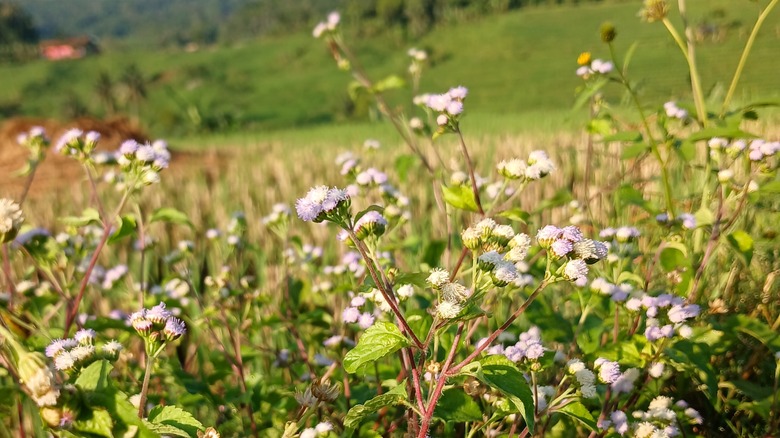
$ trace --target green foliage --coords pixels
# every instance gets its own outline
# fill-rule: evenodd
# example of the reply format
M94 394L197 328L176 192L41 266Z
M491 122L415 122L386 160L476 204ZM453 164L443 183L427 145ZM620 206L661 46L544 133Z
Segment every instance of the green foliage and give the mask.
M356 373L363 367L404 347L408 346L409 342L407 339L394 324L387 322L378 322L367 329L361 337L356 347L348 352L344 359L344 369L350 373Z

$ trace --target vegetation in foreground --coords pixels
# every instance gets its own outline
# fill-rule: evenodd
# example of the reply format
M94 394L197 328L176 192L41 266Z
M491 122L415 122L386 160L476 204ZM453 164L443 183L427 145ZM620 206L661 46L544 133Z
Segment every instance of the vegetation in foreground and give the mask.
M219 186L204 184L192 202L199 219L173 208L157 187L171 160L165 144L127 142L114 154L97 153L98 135L71 131L52 147L83 165L93 207L63 219L51 230L32 228L25 195L0 201L0 232L5 286L2 317L3 432L67 436L432 436L774 436L778 431L777 407L780 354L776 235L779 143L752 128L762 106L732 104L751 45L747 47L720 106L705 100L692 45L671 22L665 0L646 1L644 19L666 28L690 69L692 102L671 101L657 107L643 104L628 76L636 71L614 47L616 28L605 24L600 33L611 59L578 56L582 102L591 117L582 147L553 154L537 149L515 156L496 148L489 178L478 176L473 151L461 129L474 92L458 85L440 94L415 95L416 110L407 114L386 103L383 93L399 83L374 79L356 63L334 13L316 29L340 67L350 73L400 135L411 153L396 158L393 173L376 168L383 152L370 140L362 152L342 155L306 169L278 169L256 188L268 203L280 184L300 194L295 206L276 205L261 219L270 243L248 237L258 218L236 212L215 229L196 230L193 223L235 199L220 199ZM600 91L623 86L639 114L640 128L624 124ZM26 172L31 182L49 144L44 132L36 128L18 139L31 152ZM426 52L409 52L413 84L426 69ZM779 1L771 0L761 16L768 15Z

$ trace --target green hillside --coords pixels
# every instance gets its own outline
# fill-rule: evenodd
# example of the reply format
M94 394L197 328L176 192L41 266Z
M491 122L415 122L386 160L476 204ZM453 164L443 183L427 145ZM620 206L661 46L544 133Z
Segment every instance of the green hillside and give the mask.
M121 107L129 91L118 84L129 65L137 65L144 80L146 98L138 104L138 114L148 128L159 135L181 135L208 130L261 130L311 125L346 120L352 116L346 89L351 78L336 68L322 44L307 33L205 49L191 53L175 51L107 53L88 59L55 63L38 61L22 65L0 65L0 114L59 116L76 110L102 116L105 111L95 84L102 71L115 82L114 95ZM437 92L460 83L470 88L468 111L483 114L519 114L570 108L579 79L575 75L577 54L588 49L602 59L608 55L606 47L599 41L598 28L603 21L612 21L619 31L616 46L621 55L636 41L638 45L629 70L648 102L659 103L671 99L685 99L689 96L685 64L662 25L642 23L637 16L639 2L530 8L461 25L438 28L413 44L393 35L360 39L355 50L369 72L377 78L393 73L404 74L407 62L406 49L414 45L430 52L431 66L424 74L421 91ZM759 8L754 3L729 0L701 0L689 2L692 23L714 23L727 30L722 42L704 41L698 51L705 90L716 93L726 86ZM780 61L776 55L780 42L780 13L768 18L756 44L737 97L777 98L780 94ZM408 99L409 91L403 89L395 99ZM127 110L134 113L137 107L129 103Z

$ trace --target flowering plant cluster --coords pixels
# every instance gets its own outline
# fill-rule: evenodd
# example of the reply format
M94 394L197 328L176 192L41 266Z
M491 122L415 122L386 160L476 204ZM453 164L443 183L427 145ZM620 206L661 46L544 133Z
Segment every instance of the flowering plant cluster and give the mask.
M594 60L588 51L577 60L582 104L590 104L587 141L564 152L541 144L522 152L503 144L491 151L474 145L464 107L469 90L457 85L438 95L419 90L429 57L425 50L409 49L410 64L403 73L374 81L355 59L337 12L313 29L341 69L351 72L350 94L370 99L411 153L401 155L371 138L310 172L272 189L286 199L258 199L255 187L240 211L231 210L240 199L222 200L230 207L217 207L211 184L189 214L180 209L180 187L167 188L163 171L176 162L165 142L124 141L116 152L103 152L99 133L69 130L51 148L81 164L90 207L49 224L31 212L27 191L51 143L43 129L34 128L17 139L29 153L22 196L0 196L0 431L86 437L157 437L277 436L286 438L404 436L419 437L587 436L591 437L776 436L780 430L780 353L776 233L778 142L769 135L756 135L754 107L733 108L731 88L719 112L703 98L692 46L670 20L667 1L652 0L639 13L646 21L662 23L690 66L692 105L684 96L652 105L641 100L612 44L619 35L612 24L600 29L611 58ZM605 100L602 87L624 88L638 114L639 125ZM390 104L385 95L406 89L405 105Z

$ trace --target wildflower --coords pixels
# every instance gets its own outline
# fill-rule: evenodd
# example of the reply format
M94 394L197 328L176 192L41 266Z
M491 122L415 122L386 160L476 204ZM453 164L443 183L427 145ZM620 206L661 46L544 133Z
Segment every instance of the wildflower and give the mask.
M460 86L456 86L458 87L451 88L448 92L449 97L453 99L460 100L464 100L466 97L468 93L468 89L466 87Z
M650 22L661 21L665 19L669 11L669 7L666 0L645 0L644 9L640 13L640 15L645 21Z
M61 353L66 351L76 346L77 342L73 339L58 339L53 341L46 347L45 351L45 355L50 358L54 358Z
M360 310L357 309L357 307L348 307L341 312L341 318L344 322L348 323L352 323L357 321L360 316Z
M167 341L172 341L180 337L186 333L186 327L185 323L181 320L175 317L170 317L166 322L163 332L165 335Z
M477 260L478 267L483 271L488 272L492 271L498 265L504 262L503 256L495 251L488 251L479 256Z
M300 438L315 438L319 435L315 428L306 428L300 433Z
M144 315L145 319L150 320L153 324L162 325L166 320L172 316L171 312L166 309L166 305L162 302L146 311Z
M582 66L586 66L590 64L592 57L591 53L589 52L583 52L578 56L577 61L578 65Z
M477 249L481 246L481 233L477 229L473 227L469 227L462 232L461 236L464 246L468 248L473 251Z
M386 227L388 224L387 220L378 212L374 211L369 211L360 218L355 224L355 233L358 239L362 240L372 235L378 237L384 234Z
M397 293L399 297L404 298L409 298L413 296L414 294L414 289L412 285L406 284L401 286L397 289Z
M602 74L607 74L611 72L614 68L614 64L609 61L604 61L597 59L592 62L590 67L592 71Z
M373 325L375 321L375 320L374 316L369 313L365 312L359 316L357 323L358 321L358 326L362 329L367 329Z
M311 189L304 198L300 198L296 203L296 209L300 218L305 221L321 222L326 219L328 214L340 207L349 205L349 197L345 191L337 188L329 188L326 186L319 186Z
M208 427L203 431L198 431L197 436L199 438L221 438L220 434L217 431L217 430L212 427Z
M575 282L586 277L588 273L588 269L587 265L584 261L577 259L573 260L570 260L564 265L563 270L563 277L567 280Z
M311 391L314 396L318 399L324 402L330 403L336 400L340 392L338 385L330 385L328 381L323 382L314 382L311 387Z
M660 362L653 362L650 367L648 371L650 376L654 377L652 378L657 378L661 377L664 371L664 364Z
M599 379L604 383L611 384L615 382L621 375L621 374L618 362L610 361L602 358L596 359L596 367L599 371Z
M616 432L620 434L621 436L625 434L628 430L628 424L627 417L625 413L621 411L615 411L610 414L610 419Z
M585 369L585 365L581 360L577 359L571 359L571 360L567 362L566 368L567 372L571 374L575 374L579 371Z
M57 370L64 371L69 371L75 367L76 361L73 356L70 352L64 351L57 355L54 359L54 365Z
M310 387L303 392L296 392L294 397L299 404L303 407L313 407L318 403L318 399L314 396Z
M631 227L623 227L619 227L615 232L615 236L617 241L621 243L626 243L634 240L642 235L637 228Z
M92 329L83 329L76 332L74 336L75 341L82 345L88 345L92 344L96 336L96 332Z
M694 303L689 305L678 305L674 306L669 310L668 315L670 321L674 323L679 323L688 319L693 318L699 315L700 311L700 307Z
M527 166L526 162L522 160L518 159L513 159L509 161L502 161L498 164L497 169L499 173L506 178L514 180L524 178Z
M40 407L56 405L60 392L57 387L53 372L45 363L45 358L42 354L35 352L19 352L17 367L20 382L24 384L30 392L30 396Z
M570 241L563 239L559 239L554 241L550 247L551 252L554 257L558 258L563 258L573 250L573 245Z
M677 220L681 223L683 228L690 230L696 228L697 222L695 218L692 214L688 213L683 213L677 216Z
M606 43L612 42L616 37L616 31L615 27L612 23L606 22L601 25L600 32L601 40Z
M470 291L464 286L458 283L448 282L441 286L442 297L447 301L455 302L460 303L464 302L470 295Z
M378 140L374 139L368 139L364 141L363 147L366 149L373 149L375 150L380 148L381 144Z
M450 273L442 268L436 268L432 270L427 278L427 282L435 289L440 289L444 284L449 283Z
M588 239L584 239L573 244L572 248L575 257L583 260L588 264L593 264L605 258L608 253L608 248L604 243Z
M102 351L110 357L114 359L118 358L119 353L123 348L122 344L114 340L102 345Z
M502 262L497 264L495 268L491 273L491 278L494 285L499 287L503 287L516 280L518 276L517 271L513 263L509 262Z
M461 312L463 308L460 304L456 302L446 301L441 301L436 308L436 314L439 318L446 319L451 319L456 317Z
M651 423L645 421L637 425L634 436L637 438L651 438L657 430L655 426Z
M632 391L634 387L635 382L640 374L639 370L636 368L631 368L623 372L611 385L611 390L617 394L624 393L628 393Z
M678 107L675 102L671 101L664 104L664 109L668 117L677 119L684 120L689 116L688 112L684 109Z
M552 225L548 225L543 228L539 230L536 237L539 244L545 249L549 249L552 244L557 240L560 235L561 231L558 227Z
M0 244L8 242L15 238L24 219L20 206L12 200L4 198L0 200Z

